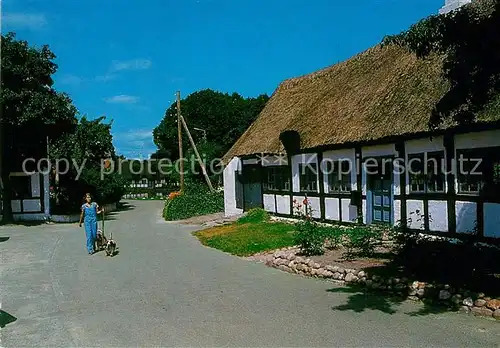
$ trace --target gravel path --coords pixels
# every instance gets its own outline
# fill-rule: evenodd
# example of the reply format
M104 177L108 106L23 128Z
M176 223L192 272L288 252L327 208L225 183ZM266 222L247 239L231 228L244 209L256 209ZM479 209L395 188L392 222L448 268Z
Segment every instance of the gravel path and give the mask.
M416 315L420 307L409 302L391 306L382 299L349 292L328 282L300 277L204 247L189 233L197 228L191 225L168 224L161 219L162 201L135 201L133 209L111 215L106 225L107 233L112 232L118 243L120 254L108 259L101 253L90 256L86 254L84 231L75 225L44 225L32 227L0 226L0 247L2 251L1 278L1 343L1 347L182 346L309 346L367 346L382 347L395 346L500 347L500 326L495 322L452 313Z

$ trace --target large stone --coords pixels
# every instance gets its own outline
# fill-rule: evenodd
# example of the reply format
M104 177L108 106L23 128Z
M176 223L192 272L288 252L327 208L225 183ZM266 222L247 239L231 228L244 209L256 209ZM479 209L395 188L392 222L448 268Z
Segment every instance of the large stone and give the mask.
M498 320L500 320L500 309L498 309L493 312L493 317Z
M492 317L493 313L493 311L485 307L472 307L471 311L474 315L479 316L481 316Z
M439 299L442 300L447 300L451 298L451 295L449 291L445 290L441 290L439 293Z
M326 269L325 274L324 272L326 278L331 278L333 277L333 273L331 271L327 270Z
M337 272L341 273L339 271L339 267L337 266L333 266L332 272L335 272L333 273Z
M340 279L340 275L342 275L338 272L335 272L333 276L333 278L337 280Z
M335 271L334 267L330 265L326 265L325 268L329 271L334 273Z
M488 301L487 300L486 307L494 311L500 309L500 300L496 299L493 299Z
M421 298L424 297L425 293L425 290L423 289L418 289L417 292L417 296Z
M411 296L416 296L417 294L417 290L412 288L410 288L408 295Z
M453 303L458 305L459 304L462 302L462 296L460 294L456 294L452 296L451 300Z
M466 306L471 307L475 304L474 303L472 299L473 298L467 297L469 298L465 298L463 301L463 304Z
M355 282L359 279L352 273L347 273L345 277L345 281L349 283L354 282Z
M318 263L314 263L313 266L313 268L318 269L322 268L320 267L322 266Z
M291 261L295 259L295 255L292 253L291 253L285 258L289 261Z
M480 298L478 299L474 302L474 306L477 307L484 307L486 304L486 300Z
M411 286L412 289L418 289L419 287L419 283L418 281L414 281Z
M460 306L462 307L458 310L463 313L468 313L470 312L470 308L467 306Z
M360 278L362 278L366 276L366 273L363 271L361 271L356 275Z
M296 267L295 263L294 261L290 261L288 265L289 268L295 269Z
M317 269L313 268L312 268L310 272L311 277L312 276L316 276L317 274Z

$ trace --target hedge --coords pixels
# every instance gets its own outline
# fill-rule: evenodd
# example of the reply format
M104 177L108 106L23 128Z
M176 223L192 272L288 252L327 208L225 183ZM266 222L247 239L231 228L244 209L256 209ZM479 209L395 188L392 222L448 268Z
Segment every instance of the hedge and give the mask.
M205 189L197 187L186 191L182 194L171 199L166 199L163 216L168 221L173 221L186 219L192 217L216 213L224 211L224 196L223 192L211 192Z

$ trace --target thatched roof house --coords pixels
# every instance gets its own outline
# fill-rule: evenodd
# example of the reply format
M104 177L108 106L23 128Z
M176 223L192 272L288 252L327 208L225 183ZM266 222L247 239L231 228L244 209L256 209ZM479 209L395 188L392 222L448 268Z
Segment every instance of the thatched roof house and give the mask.
M458 238L463 235L476 234L478 238L500 240L497 218L500 214L500 105L500 96L481 109L481 102L461 107L467 102L461 89L458 103L442 103L458 96L456 91L443 73L444 62L451 58L434 52L422 58L399 43L406 38L398 35L395 40L387 40L343 62L310 74L284 81L277 88L256 120L224 156L224 179L225 213L228 217L258 206L273 214L290 217L296 214L293 205L294 200L301 202L306 196L312 208L312 217L322 221L401 224L413 229ZM449 114L438 127L431 130L428 125L435 122L436 110ZM474 117L467 126L459 126L452 120L457 115ZM492 8L496 4L487 0L476 5ZM443 11L453 10L456 4L448 1ZM467 95L487 89L468 88ZM438 19L448 21L454 13ZM374 160L376 171L370 169ZM419 218L408 221L411 216Z
M225 162L236 156L265 153L275 153L286 152L280 140L280 133L287 130L295 130L300 134L300 149L309 149L327 145L363 142L367 141L428 131L428 124L433 108L448 90L449 84L442 76L442 57L435 54L426 59L420 59L413 53L404 48L394 45L378 45L344 62L304 76L290 79L282 82L273 94L260 115L228 152L224 157Z

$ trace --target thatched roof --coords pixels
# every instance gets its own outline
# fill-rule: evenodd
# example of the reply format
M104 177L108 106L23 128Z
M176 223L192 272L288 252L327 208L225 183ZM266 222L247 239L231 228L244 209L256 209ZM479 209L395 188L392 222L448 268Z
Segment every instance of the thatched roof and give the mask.
M448 90L448 83L442 78L442 56L432 55L426 59L417 59L416 55L399 46L389 45L382 47L378 45L346 61L308 75L283 81L276 90L257 119L233 146L224 157L225 162L236 156L256 154L285 152L279 138L281 131L294 130L300 134L300 149L306 149L335 144L362 142L383 138L427 131L428 123L433 107Z

